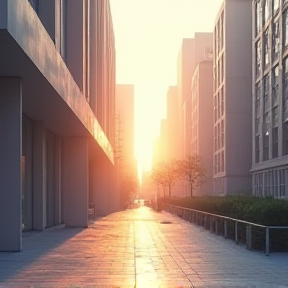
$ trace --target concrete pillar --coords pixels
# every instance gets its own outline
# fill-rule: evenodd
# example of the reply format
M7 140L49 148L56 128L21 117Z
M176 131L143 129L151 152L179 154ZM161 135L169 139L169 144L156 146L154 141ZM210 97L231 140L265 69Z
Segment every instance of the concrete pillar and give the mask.
M88 216L89 174L88 147L88 141L86 137L65 137L62 141L62 182L64 222L67 226L78 227L88 227Z
M0 158L1 159L0 164L0 251L22 251L22 211L21 206L22 188L21 177L22 133L22 86L21 79L17 78L0 78Z
M104 158L104 155L102 159L96 159L98 160L93 163L93 174L94 176L92 182L93 180L93 196L95 208L95 216L105 216L109 214L109 166L108 159Z
M108 210L109 214L111 213L118 212L120 209L120 200L119 185L118 168L116 163L115 167L112 163L109 163L109 192L108 197Z
M46 130L42 121L34 122L33 129L33 230L44 230L46 226L46 200L47 178L46 151Z

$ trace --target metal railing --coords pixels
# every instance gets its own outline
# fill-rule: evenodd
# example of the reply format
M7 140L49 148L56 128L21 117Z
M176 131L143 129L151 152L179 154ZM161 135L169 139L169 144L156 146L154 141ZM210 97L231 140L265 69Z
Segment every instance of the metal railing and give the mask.
M264 251L268 257L270 251L288 252L288 226L267 226L219 215L188 208L166 204L164 204L164 210L172 214L174 214L186 220L203 227L211 232L222 236L226 239L232 239L237 243L235 244L241 243L246 245L247 249Z

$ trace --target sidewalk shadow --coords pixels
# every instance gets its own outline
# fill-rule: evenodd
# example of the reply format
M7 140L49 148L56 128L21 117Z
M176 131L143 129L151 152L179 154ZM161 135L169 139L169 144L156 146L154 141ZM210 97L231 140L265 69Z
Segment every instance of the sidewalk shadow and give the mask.
M45 257L45 254L61 245L78 234L82 232L86 228L73 228L67 227L60 225L62 226L53 227L41 232L37 231L33 231L25 233L23 233L23 248L21 252L0 252L0 288L2 283L9 279L14 277L22 270L30 266L34 266L32 264L41 258ZM57 252L61 254L61 250Z

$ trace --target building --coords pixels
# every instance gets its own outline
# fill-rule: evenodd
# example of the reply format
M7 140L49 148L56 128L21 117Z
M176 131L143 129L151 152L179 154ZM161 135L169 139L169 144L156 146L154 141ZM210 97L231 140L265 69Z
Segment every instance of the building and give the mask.
M93 202L97 215L105 215L118 210L119 204L117 177L117 170L114 166L114 158L113 149L115 133L114 120L115 59L114 36L109 1L53 0L46 1L38 0L1 0L0 5L0 120L0 132L2 136L0 142L0 251L22 251L22 231L39 230L61 224L76 227L88 227L88 205Z
M287 1L281 1L277 0L269 1L265 1L253 1L252 5L253 9L253 66L253 87L253 139L252 167L251 171L253 176L253 194L259 196L266 196L271 195L276 198L288 198L288 76L288 5Z
M214 30L214 100L214 195L224 195L236 193L242 190L251 190L251 160L252 142L251 138L252 132L252 113L251 109L252 101L252 73L251 69L252 53L252 6L250 0L225 0L222 5L218 14Z
M136 162L134 154L134 108L134 86L132 85L116 84L115 108L117 121L116 125L118 128L118 133L119 137L116 137L116 141L118 138L119 155L120 153L122 159L128 167L130 171L132 170L137 176L136 167Z
M213 192L213 60L200 61L197 66L191 81L192 106L191 111L191 155L198 155L201 157L202 163L205 169L205 182L200 187L194 188L194 195L200 196L207 195L211 195Z
M181 158L185 158L186 155L190 155L191 139L191 122L190 124L191 116L191 80L196 67L199 62L208 58L212 56L211 54L213 46L213 33L195 33L194 38L189 38L183 39L180 51L179 52L177 66L177 81L178 99L179 123L179 127L181 127L180 133L179 142L178 146L180 147Z
M177 86L171 86L168 88L167 95L167 106L166 104L167 110L166 114L167 128L167 140L165 145L166 149L166 155L167 161L174 159L180 159L181 157L180 149L179 144L180 133L179 128L179 116L177 106Z

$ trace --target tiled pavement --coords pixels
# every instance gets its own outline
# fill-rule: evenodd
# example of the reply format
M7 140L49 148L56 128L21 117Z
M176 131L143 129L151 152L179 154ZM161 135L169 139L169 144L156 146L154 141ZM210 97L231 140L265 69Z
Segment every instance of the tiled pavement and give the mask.
M277 288L288 287L288 253L273 253L268 257L263 253L249 251L244 247L236 244L230 240L226 240L203 229L165 212L155 212L146 207L120 212L98 220L89 229L66 228L62 227L41 232L26 233L23 238L23 253L0 253L0 287L74 287L168 287L222 287ZM172 222L164 225L162 221Z

